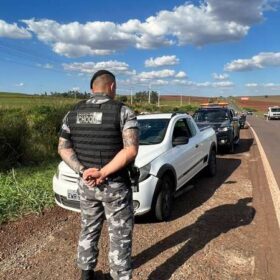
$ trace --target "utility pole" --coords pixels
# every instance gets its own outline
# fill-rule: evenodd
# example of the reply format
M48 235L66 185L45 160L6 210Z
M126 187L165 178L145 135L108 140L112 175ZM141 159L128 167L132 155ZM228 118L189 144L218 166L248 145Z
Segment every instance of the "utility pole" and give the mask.
M158 107L160 107L160 91L158 91Z
M131 100L130 101L132 102L130 102L132 106L133 101L132 90L132 88L130 88L130 94Z
M148 100L149 105L151 102L151 84L149 84L149 87Z

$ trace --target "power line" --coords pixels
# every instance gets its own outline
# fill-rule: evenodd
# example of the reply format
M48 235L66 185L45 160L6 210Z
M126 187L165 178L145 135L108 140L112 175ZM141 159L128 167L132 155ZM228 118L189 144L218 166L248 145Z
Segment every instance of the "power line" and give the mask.
M2 42L0 44L0 47L7 50L11 52L16 52L18 56L22 55L22 57L28 57L29 59L31 58L42 61L47 60L47 61L55 64L58 63L62 63L62 61L57 59L55 60L48 55L36 52L33 48L31 53L30 50L23 47L19 48L18 49L18 45L16 46Z
M8 60L0 57L0 60L6 63L11 63L24 66L36 69L44 70L58 73L62 73L66 74L66 72L62 70L51 68L46 68L37 66L33 64L29 64L21 61L22 62L16 61L10 60L10 59Z

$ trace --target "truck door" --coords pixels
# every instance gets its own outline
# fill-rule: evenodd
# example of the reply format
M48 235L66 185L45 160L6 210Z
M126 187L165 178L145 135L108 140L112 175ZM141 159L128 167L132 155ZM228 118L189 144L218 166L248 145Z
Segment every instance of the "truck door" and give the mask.
M234 139L237 139L239 135L239 123L238 119L235 115L234 111L233 110L229 110L231 122L232 122L233 129L234 135Z
M172 139L179 136L184 136L188 137L189 141L187 144L175 146L170 150L170 159L172 159L173 165L176 171L177 175L177 189L183 185L191 178L193 173L196 166L195 165L197 161L197 151L198 147L195 142L193 138L190 130L188 126L185 118L181 118L176 122L174 126Z

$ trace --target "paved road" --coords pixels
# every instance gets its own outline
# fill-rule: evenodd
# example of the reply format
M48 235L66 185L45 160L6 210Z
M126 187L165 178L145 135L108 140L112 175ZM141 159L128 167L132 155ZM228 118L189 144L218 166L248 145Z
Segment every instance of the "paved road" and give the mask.
M250 124L257 134L265 152L268 159L277 182L278 186L280 186L280 120L272 120L268 121L263 118L252 116L247 116L247 120Z

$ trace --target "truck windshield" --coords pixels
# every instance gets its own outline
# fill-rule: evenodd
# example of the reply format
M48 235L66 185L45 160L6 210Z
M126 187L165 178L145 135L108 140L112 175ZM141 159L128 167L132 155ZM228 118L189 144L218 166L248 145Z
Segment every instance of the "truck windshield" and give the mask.
M169 121L169 119L145 119L139 120L138 118L139 130L139 144L142 145L150 145L157 144L161 143L164 138Z
M203 110L196 112L193 117L196 122L221 122L229 119L227 112L223 110Z
M272 108L271 111L274 112L280 112L280 108Z

